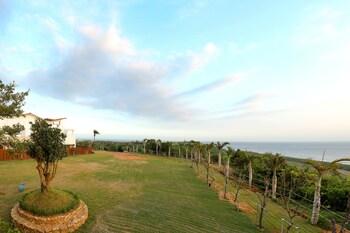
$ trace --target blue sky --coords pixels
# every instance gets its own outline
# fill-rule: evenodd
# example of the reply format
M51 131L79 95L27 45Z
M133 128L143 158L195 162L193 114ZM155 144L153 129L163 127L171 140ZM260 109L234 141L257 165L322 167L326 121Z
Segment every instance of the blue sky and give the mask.
M140 0L120 1L18 1L0 0L0 78L7 82L15 80L21 90L31 89L24 110L45 117L67 117L66 123L75 130L79 138L91 138L93 129L97 129L105 139L130 139L159 138L165 140L287 141L347 141L350 137L350 73L349 69L350 53L350 1L274 1L194 0L144 1Z

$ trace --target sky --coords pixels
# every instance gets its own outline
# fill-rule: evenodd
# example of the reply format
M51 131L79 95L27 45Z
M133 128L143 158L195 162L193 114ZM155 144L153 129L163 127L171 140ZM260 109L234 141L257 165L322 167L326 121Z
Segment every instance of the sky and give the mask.
M56 118L67 117L66 125L74 129L78 139L92 139L94 129L100 132L99 139L128 140L141 140L145 138L158 138L165 140L276 141L350 141L350 1L345 0L331 1L290 1L182 0L171 0L69 1L34 1L0 0L0 79L7 83L15 80L18 91L30 90L24 110L43 117Z

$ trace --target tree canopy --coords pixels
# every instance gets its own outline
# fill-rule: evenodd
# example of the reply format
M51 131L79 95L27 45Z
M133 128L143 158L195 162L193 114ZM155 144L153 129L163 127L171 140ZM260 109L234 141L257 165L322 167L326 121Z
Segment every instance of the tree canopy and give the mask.
M12 118L21 116L23 113L22 107L24 106L25 102L25 97L28 95L29 91L23 92L16 92L15 88L16 86L14 81L6 85L1 79L0 81L0 120ZM21 124L15 124L13 125L6 125L0 128L0 146L5 147L12 147L19 142L16 137L24 128Z

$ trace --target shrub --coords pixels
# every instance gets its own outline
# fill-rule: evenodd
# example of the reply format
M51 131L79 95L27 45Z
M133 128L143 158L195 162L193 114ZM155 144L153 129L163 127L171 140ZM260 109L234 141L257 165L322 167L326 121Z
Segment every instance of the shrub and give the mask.
M58 206L59 207L51 208L41 208L34 204L29 202L28 200L31 195L46 195L48 194L43 194L38 190L33 190L33 191L26 193L22 195L19 201L19 204L22 209L29 211L36 215L42 216L46 216L60 214L66 213L78 207L80 203L80 199L77 194L67 190L50 190L49 194L56 193L56 196L63 196L65 195L71 198L71 201L63 205L60 202ZM59 202L59 200L55 200L57 201Z
M0 233L20 233L20 231L16 228L13 227L13 225L0 219Z

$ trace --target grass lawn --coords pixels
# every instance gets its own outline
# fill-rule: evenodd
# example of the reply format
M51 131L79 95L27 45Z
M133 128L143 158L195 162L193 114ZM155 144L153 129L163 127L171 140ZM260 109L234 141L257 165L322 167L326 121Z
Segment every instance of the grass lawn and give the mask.
M93 155L83 155L66 158L60 161L56 178L52 183L52 187L70 190L80 195L81 199L89 206L89 217L87 221L77 232L261 232L256 229L253 220L256 216L237 212L229 202L219 200L217 192L207 187L205 183L197 178L189 166L189 162L182 159L166 159L162 157L150 156L143 156L144 160L121 160L103 152L97 152ZM10 221L10 210L18 201L21 194L18 190L18 185L25 182L26 192L40 187L39 177L35 168L36 164L34 160L23 160L21 161L0 161L0 218L6 221Z

